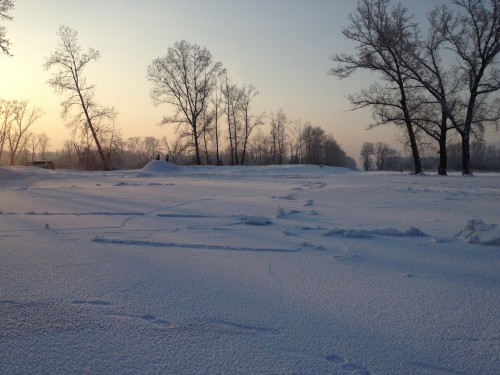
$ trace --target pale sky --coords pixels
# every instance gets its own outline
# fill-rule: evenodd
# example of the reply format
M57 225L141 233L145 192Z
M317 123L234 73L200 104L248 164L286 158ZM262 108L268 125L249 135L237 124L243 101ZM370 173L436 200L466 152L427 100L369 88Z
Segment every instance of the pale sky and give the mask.
M57 95L46 83L51 74L42 67L45 60L56 48L58 41L56 33L62 24L78 31L79 43L85 51L91 46L101 52L101 59L90 66L86 72L87 80L97 85L96 98L101 104L114 107L119 113L117 124L125 138L137 136L173 137L173 128L157 126L162 117L172 110L166 105L155 108L151 103L149 93L151 85L146 79L146 68L155 58L166 55L167 49L177 41L184 40L209 48L215 61L221 61L237 83L254 85L260 92L253 104L254 113L284 111L290 120L308 121L332 134L348 154L357 160L361 144L366 141L384 141L398 147L395 127L389 126L369 131L365 130L371 119L370 110L351 112L345 95L369 86L377 77L366 72L342 81L326 74L331 66L330 56L336 53L353 51L353 44L344 38L340 30L347 25L347 15L354 11L357 2L353 0L255 0L108 0L92 1L70 0L17 0L12 15L15 20L5 23L13 57L0 56L0 98L8 100L28 100L31 106L41 107L46 114L34 125L32 132L48 134L52 150L62 148L63 141L71 137L60 116L62 96ZM417 2L407 0L403 1L423 24L425 13L433 9L440 0L424 0Z

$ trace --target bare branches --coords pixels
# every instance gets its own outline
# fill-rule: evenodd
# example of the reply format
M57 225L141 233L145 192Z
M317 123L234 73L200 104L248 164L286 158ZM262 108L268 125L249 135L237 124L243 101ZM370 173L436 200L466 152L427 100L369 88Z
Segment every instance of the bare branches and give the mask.
M407 10L400 5L389 7L391 0L359 0L357 11L349 16L350 24L344 30L344 35L356 43L356 55L336 54L331 59L337 65L329 72L340 78L347 78L358 69L369 70L379 73L384 83L362 91L358 94L349 96L353 109L372 107L375 121L370 127L391 123L406 126L415 160L414 126L436 140L440 146L440 174L446 174L446 146L447 132L453 128L462 136L464 160L462 173L467 174L471 173L468 146L471 133L478 137L488 123L498 125L500 119L497 115L499 111L491 104L490 95L500 89L500 71L498 67L498 56L500 52L500 0L452 0L452 5L462 13L457 13L444 6L435 9L428 14L429 32L426 39L421 37L419 27L413 21Z
M377 72L387 84L384 88L384 94L380 93L380 85L375 89L364 91L359 95L349 97L354 109L370 106L374 108L374 116L382 119L382 123L389 123L385 118L394 118L401 119L410 140L416 175L422 171L411 110L412 91L407 82L408 74L404 62L408 50L415 49L418 45L419 28L412 20L413 16L408 14L408 10L399 4L390 8L390 0L360 0L355 13L349 15L350 24L343 30L345 36L356 43L356 55L340 54L335 55L330 59L336 64L329 73L343 79L348 77L359 69ZM392 114L395 110L401 113L397 115Z
M0 0L0 21L6 20L8 21L12 20L12 16L8 13L14 8L14 0ZM11 44L9 40L6 36L6 29L4 25L0 25L0 51L6 55L11 56L9 48Z
M24 149L33 135L29 131L30 128L44 113L42 109L37 107L28 108L28 101L0 101L0 118L1 122L0 143L0 156L5 144L9 146L10 160L10 165L14 165L19 157L20 151Z
M150 95L154 105L167 104L174 108L174 115L163 119L162 124L176 123L181 124L189 124L195 148L197 164L201 164L201 159L199 151L199 138L205 129L197 124L200 116L206 109L211 93L217 83L217 78L225 72L220 62L213 62L211 53L205 48L195 44L190 44L184 40L176 43L169 48L166 56L155 59L147 69L147 78L153 85Z
M114 122L117 114L114 108L100 105L94 100L95 86L88 83L84 75L85 68L92 62L99 60L100 52L90 47L87 52L83 52L77 40L77 32L68 27L61 26L57 34L60 38L58 47L44 63L44 69L56 70L48 81L49 85L54 88L55 92L66 96L65 100L61 102L62 110L61 115L64 120L72 116L67 126L73 128L74 134L78 131L85 138L92 139L96 146L104 169L109 169L109 158L102 146L103 141L116 133Z

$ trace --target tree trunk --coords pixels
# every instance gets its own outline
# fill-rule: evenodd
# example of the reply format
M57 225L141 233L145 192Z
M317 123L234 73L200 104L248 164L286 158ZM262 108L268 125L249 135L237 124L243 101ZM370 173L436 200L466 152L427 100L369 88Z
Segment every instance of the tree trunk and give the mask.
M462 142L462 175L472 175L472 172L470 156L470 129L465 129L463 130L465 131L461 132Z
M219 166L221 165L220 161L219 148L219 143L218 124L218 106L215 106L215 133L216 153L216 165Z
M109 170L108 162L103 150L99 141L98 136L93 125L86 105L76 78L75 79L75 84L80 100L86 119L88 125L95 143L98 150L99 155L102 161L104 170Z
M199 147L199 139L198 135L197 128L196 120L194 120L192 124L193 134L193 139L195 150L196 165L201 165L201 159Z
M442 110L442 116L440 136L438 140L439 146L439 159L438 174L443 176L447 176L447 153L446 149L447 135L447 115L445 110Z
M406 95L405 90L403 85L404 79L401 79L399 86L400 90L401 98L400 102L402 107L405 123L409 138L414 164L414 173L417 175L422 173L421 163L418 148L410 114L407 103Z
M439 140L439 159L438 174L444 176L448 175L447 174L447 161L446 142L446 135L443 136Z
M413 129L411 125L407 125L408 132L410 140L410 142L412 153L414 164L414 173L417 175L421 173L422 173L422 168L419 154L418 147Z
M228 99L227 116L228 126L228 130L230 149L231 158L230 161L230 165L233 166L234 164L234 154L233 139L231 125L231 120L229 104L229 100Z

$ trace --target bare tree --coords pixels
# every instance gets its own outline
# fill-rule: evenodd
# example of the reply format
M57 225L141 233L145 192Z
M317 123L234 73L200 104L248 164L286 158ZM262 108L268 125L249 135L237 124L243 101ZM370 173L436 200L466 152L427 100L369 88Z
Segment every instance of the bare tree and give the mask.
M12 124L15 118L15 114L16 102L4 100L0 99L0 160L5 147L6 146Z
M265 114L253 115L251 112L251 104L253 100L260 92L251 84L250 85L242 87L241 92L241 104L240 106L241 110L243 139L242 144L243 142L241 161L241 165L245 164L245 159L247 148L248 142L251 135L255 128L264 124Z
M305 159L305 148L304 141L302 135L304 126L310 125L310 123L303 124L301 118L294 121L292 128L290 128L289 135L291 158L292 164L303 164Z
M254 164L259 165L265 165L269 164L273 162L273 141L271 135L264 135L261 129L259 127L256 132L249 141L249 146L248 155Z
M26 150L28 150L28 145L30 148L30 161L34 161L36 157L36 151L39 145L39 138L34 133L30 132L27 136L28 140L26 147Z
M205 156L206 164L208 165L212 164L210 156L211 152L210 151L210 145L212 138L212 133L214 132L217 133L217 129L213 131L213 125L215 115L213 111L208 111L206 107L201 118L202 134L203 147L205 152Z
M286 139L286 130L288 126L288 120L287 116L284 111L281 109L276 113L271 114L271 129L272 147L272 151L273 163L283 164L285 159L286 153L285 143Z
M48 148L50 144L49 141L50 141L48 136L46 133L42 133L37 136L38 140L38 145L40 152L40 157L43 161L45 158L45 156Z
M68 27L61 26L57 34L61 39L57 49L46 61L43 67L47 70L53 68L58 69L47 82L58 94L67 94L66 99L61 103L63 119L67 119L72 112L73 116L68 124L74 131L80 131L82 137L87 138L89 132L98 152L104 169L109 170L109 161L101 144L102 133L109 133L110 129L114 128L114 120L117 114L114 108L102 106L94 100L95 92L95 86L88 83L84 75L84 70L90 63L99 59L100 52L92 48L84 53L77 39L77 32Z
M375 158L375 162L377 170L383 170L385 169L386 161L390 158L395 156L397 151L390 147L390 145L384 142L376 142L374 146L373 154Z
M326 138L324 130L318 126L313 126L309 123L306 123L302 132L302 138L304 145L305 152L304 154L305 164L321 164L323 161L323 149L325 138Z
M242 92L236 83L232 82L229 74L225 74L221 87L221 91L223 96L224 106L224 111L226 116L230 153L231 165L235 165L239 164L239 144L241 141L239 136L241 128L241 123L239 118L239 114L241 102Z
M140 137L129 137L125 142L125 148L128 155L128 165L132 168L139 168L144 166L144 159L142 155L141 148L142 141Z
M457 70L462 73L465 84L459 95L455 107L447 106L447 114L462 138L462 175L472 174L470 148L471 135L476 127L480 127L489 122L498 124L500 117L500 107L498 103L493 104L487 100L491 94L500 90L500 71L497 66L500 52L500 0L455 0L451 1L462 10L463 14L455 14L446 8L441 8L440 27L442 36L448 43L449 48L455 53Z
M9 13L14 7L14 0L0 0L0 21L7 20L9 21L12 20L12 16L9 15ZM6 29L4 25L0 25L0 50L2 53L11 56L9 48L10 46L10 42L8 38L7 40L6 33Z
M371 142L364 142L360 151L360 155L362 160L364 171L368 171L372 169L372 158L374 154L374 149L375 151L374 144Z
M439 146L439 159L438 174L447 175L447 154L446 150L448 138L448 132L455 127L448 120L448 110L453 106L454 98L462 85L462 75L458 73L457 68L445 69L442 56L442 50L446 49L446 41L441 30L442 24L447 22L448 15L436 8L428 16L430 26L427 38L422 40L418 34L411 35L409 39L402 41L404 48L400 50L402 63L407 69L408 79L414 81L420 90L415 99L416 105L416 110L413 116L414 123L427 135L437 141Z
M221 165L220 152L220 142L219 119L223 116L222 101L222 97L221 93L220 88L216 85L212 94L211 100L213 107L213 122L214 120L213 129L213 133L216 155L216 164L217 166Z
M199 125L198 120L205 110L218 78L224 71L221 62L213 62L212 55L207 49L183 40L175 43L173 47L168 48L167 56L155 59L148 68L147 78L153 85L151 92L151 98L154 105L167 104L172 105L175 111L174 115L163 119L161 124L184 124L190 126L190 132L195 151L196 163L201 165L201 159L199 147L199 139L204 129Z
M9 146L10 158L10 165L13 166L19 157L21 151L27 147L31 134L28 129L43 115L43 111L39 107L28 108L28 102L24 101L20 102L13 101L14 109L14 113L12 122L8 133L7 134L7 141Z
M349 77L358 69L363 69L380 73L386 85L380 86L373 92L367 91L356 97L350 97L354 109L362 108L367 106L382 107L388 115L382 123L386 123L392 118L405 127L410 142L414 164L414 170L416 174L421 173L422 170L410 104L409 91L410 87L406 81L407 75L401 57L404 54L400 51L405 48L402 42L411 39L412 35L416 35L418 30L406 8L399 4L389 9L390 0L360 0L355 13L349 15L350 25L343 30L343 34L349 39L357 43L357 55L341 54L334 55L331 59L336 65L329 73L343 79ZM387 101L387 94L392 100ZM381 88L384 94L380 96Z

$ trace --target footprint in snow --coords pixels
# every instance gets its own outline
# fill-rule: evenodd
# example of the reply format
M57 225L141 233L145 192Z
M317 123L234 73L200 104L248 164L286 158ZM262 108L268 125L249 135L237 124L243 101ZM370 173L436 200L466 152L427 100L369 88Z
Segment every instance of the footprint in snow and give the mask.
M341 357L335 354L330 354L325 357L326 360L330 362L339 364L344 362L344 359Z
M106 301L96 300L75 300L71 302L73 303L71 304L80 305L84 305L103 306L108 306L113 304L111 303Z
M370 372L363 367L361 366L347 361L342 357L336 354L333 353L326 356L325 359L330 362L339 365L342 370L347 371L352 374L361 375L370 375Z
M160 319L154 315L150 314L141 315L127 314L122 314L116 313L118 314L111 314L112 317L122 319L129 319L150 323L154 325L163 326L169 326L170 322L166 320L162 319Z

